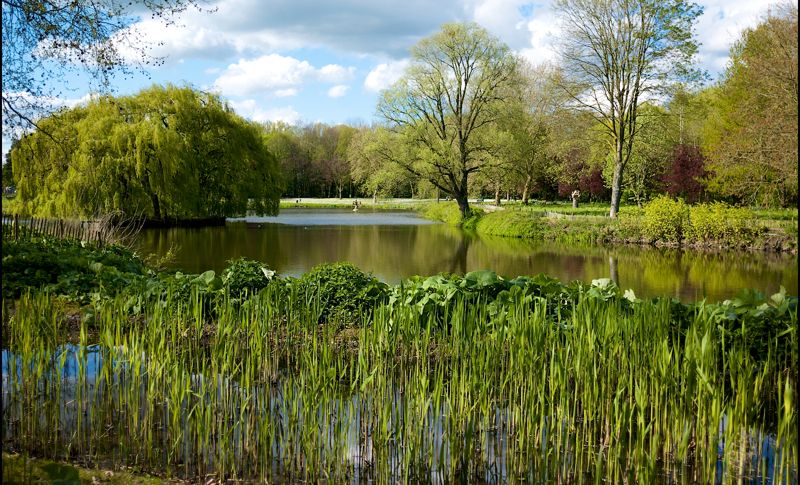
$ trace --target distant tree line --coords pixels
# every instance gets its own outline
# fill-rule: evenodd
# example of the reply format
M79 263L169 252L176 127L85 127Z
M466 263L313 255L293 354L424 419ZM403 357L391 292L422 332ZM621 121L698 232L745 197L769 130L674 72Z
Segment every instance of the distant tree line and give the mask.
M716 83L698 88L698 74L689 64L697 46L691 42L691 26L700 11L692 4L677 0L667 6L651 0L613 0L611 12L599 8L600 2L557 1L557 9L569 25L562 64L531 66L476 24L449 24L411 49L412 61L403 78L381 94L377 109L379 122L371 126L270 123L259 125L241 119L218 97L187 88L155 87L131 97L97 97L87 105L59 112L38 123L44 128L15 141L2 177L13 177L22 207L33 213L63 215L135 208L154 218L242 214L247 211L276 212L278 197L407 197L455 199L466 216L470 197L523 200L567 198L576 189L584 200L610 201L613 217L620 202L641 204L663 192L692 202L711 199L757 206L794 206L798 200L797 5L774 6L755 28L745 30L731 49L731 63ZM638 31L618 18L623 13L640 15ZM634 49L643 35L653 44ZM613 67L639 65L635 73ZM666 61L675 73L660 72ZM609 22L622 22L619 28L608 30Z

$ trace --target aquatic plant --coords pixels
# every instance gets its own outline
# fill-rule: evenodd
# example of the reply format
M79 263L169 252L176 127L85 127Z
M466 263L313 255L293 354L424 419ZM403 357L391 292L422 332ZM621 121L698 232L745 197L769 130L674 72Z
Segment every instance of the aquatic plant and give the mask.
M685 304L666 298L643 300L603 279L588 285L565 285L544 276L506 280L490 272L412 280L390 290L389 300L370 302L357 329L319 324L324 299L312 287L280 278L238 304L224 296L204 303L202 288L192 286L188 299L168 291L161 299L143 301L139 312L132 316L127 295L119 294L91 303L92 319L74 323L64 317L62 301L45 292L23 293L10 317L4 311L3 394L6 445L37 456L104 463L189 479L376 481L417 482L559 480L723 482L740 479L786 482L797 481L797 412L793 393L797 377L797 299L780 293L769 298L753 293L726 302Z

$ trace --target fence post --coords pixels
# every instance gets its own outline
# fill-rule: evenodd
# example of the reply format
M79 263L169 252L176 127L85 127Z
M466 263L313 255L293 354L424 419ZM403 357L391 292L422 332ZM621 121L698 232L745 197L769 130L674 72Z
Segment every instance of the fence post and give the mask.
M15 241L18 240L19 232L19 215L15 213L14 218L13 225L13 229L14 237Z

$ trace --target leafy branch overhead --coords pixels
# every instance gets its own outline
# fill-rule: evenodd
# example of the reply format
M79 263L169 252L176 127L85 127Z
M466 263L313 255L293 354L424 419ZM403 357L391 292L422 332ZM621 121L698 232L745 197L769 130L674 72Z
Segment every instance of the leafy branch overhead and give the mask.
M84 74L92 91L105 92L112 90L112 81L115 75L128 76L135 72L144 72L147 67L160 64L164 59L151 56L148 41L139 31L129 28L135 19L148 15L165 23L173 23L176 15L190 8L200 8L194 0L148 0L133 2L119 2L112 0L2 0L2 109L4 134L38 126L37 119L60 107L62 99L71 87L65 83L69 74ZM54 81L58 81L62 87L58 89Z

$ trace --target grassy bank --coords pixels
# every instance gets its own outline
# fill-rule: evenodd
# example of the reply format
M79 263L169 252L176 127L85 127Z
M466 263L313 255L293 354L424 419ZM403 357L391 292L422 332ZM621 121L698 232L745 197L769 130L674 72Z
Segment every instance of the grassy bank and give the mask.
M521 238L528 238L567 243L620 244L640 244L701 249L733 249L786 252L796 253L798 240L796 210L758 212L716 204L689 206L679 201L659 198L641 209L634 207L623 207L617 220L605 217L606 207L590 206L576 208L553 205L532 206L510 205L500 210L485 212L477 208L464 225L482 235ZM454 225L460 225L460 214L454 202L423 205L419 213L424 217Z

